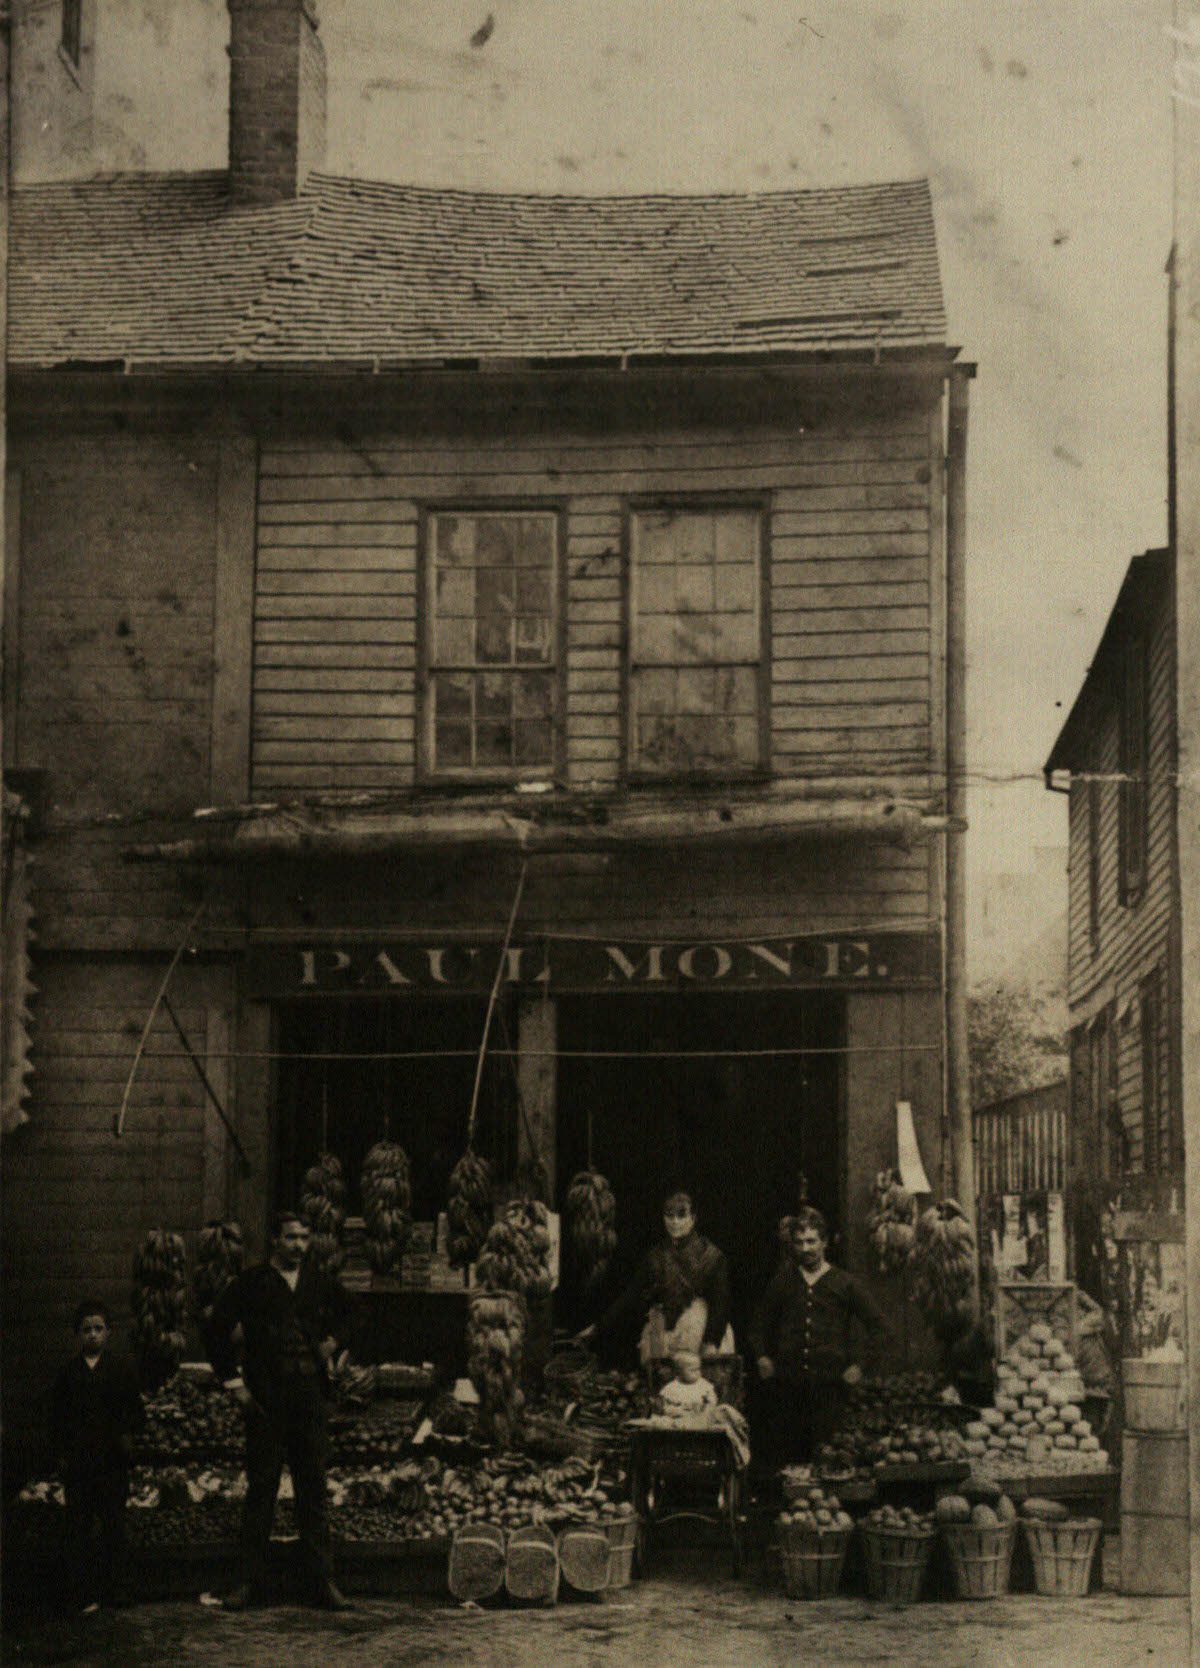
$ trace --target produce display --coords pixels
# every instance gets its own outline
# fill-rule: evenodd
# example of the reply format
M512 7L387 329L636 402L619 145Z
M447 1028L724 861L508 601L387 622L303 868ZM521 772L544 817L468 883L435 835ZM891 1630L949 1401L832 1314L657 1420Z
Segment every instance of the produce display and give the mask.
M574 1270L583 1291L593 1290L606 1272L617 1245L615 1226L616 1203L610 1184L604 1176L590 1168L576 1174L571 1182L564 1201L567 1240Z
M918 1216L910 1260L913 1298L932 1328L943 1337L967 1331L975 1321L974 1292L976 1256L974 1238L967 1216L955 1200L949 1199L931 1206Z
M386 1275L398 1273L411 1222L411 1181L408 1157L402 1146L390 1141L381 1141L372 1146L364 1160L361 1182L366 1251L371 1267L377 1273Z
M1109 1458L1082 1412L1084 1386L1069 1348L1045 1322L1035 1322L1008 1350L996 1368L997 1389L994 1406L981 1409L978 1419L965 1426L964 1445L975 1471L987 1476L1033 1472L1082 1472L1108 1469Z
M244 1422L237 1402L212 1377L200 1383L190 1374L179 1372L155 1392L145 1397L146 1428L137 1445L147 1454L161 1454L179 1458L195 1456L221 1457L239 1455L244 1445Z
M881 1467L901 1465L937 1465L963 1462L967 1457L965 1444L957 1428L963 1414L957 1392L950 1386L941 1386L932 1374L915 1372L885 1377L866 1377L848 1393L845 1416L839 1429L816 1453L817 1468L828 1478L868 1474Z
M305 1173L301 1186L299 1208L310 1229L310 1250L316 1260L331 1272L337 1272L345 1262L342 1238L345 1215L346 1184L342 1164L333 1153L321 1152L314 1163Z
M1000 1494L994 1504L981 1501L972 1502L963 1495L947 1494L938 1499L933 1510L934 1521L940 1528L955 1525L968 1525L975 1528L996 1528L1005 1523L1014 1522L1017 1515L1015 1506L1007 1495Z
M649 1392L642 1374L626 1373L614 1369L597 1371L570 1390L554 1390L537 1408L562 1418L574 1432L590 1436L600 1442L620 1443L621 1430L627 1419L644 1417L650 1406Z
M473 1293L468 1304L467 1335L468 1374L479 1397L478 1427L483 1439L504 1450L511 1446L518 1429L526 1400L520 1382L527 1313L522 1298L511 1289Z
M516 1293L527 1299L546 1297L551 1292L550 1243L547 1206L536 1201L520 1198L509 1202L502 1216L490 1229L476 1263L476 1279L481 1286L504 1292Z
M240 1225L234 1221L214 1221L209 1222L198 1236L192 1278L192 1291L197 1314L202 1321L208 1317L218 1296L242 1270L244 1254L243 1234Z
M134 1256L131 1298L133 1343L145 1385L161 1384L177 1367L185 1344L189 1293L184 1242L181 1235L157 1228L148 1233Z
M863 1527L907 1534L927 1534L935 1529L934 1513L922 1511L909 1505L898 1506L891 1504L884 1504L872 1509L862 1520Z
M867 1224L878 1268L883 1275L897 1273L906 1266L914 1246L917 1209L913 1195L904 1188L899 1173L893 1168L878 1173L875 1179Z
M473 1263L482 1248L492 1221L492 1183L491 1168L486 1160L469 1149L458 1162L451 1174L448 1188L447 1211L449 1229L448 1250L449 1261L453 1267L464 1268Z
M808 1466L784 1467L781 1476L785 1505L777 1520L778 1528L816 1533L835 1529L847 1530L853 1528L853 1519L844 1511L836 1494L822 1486Z

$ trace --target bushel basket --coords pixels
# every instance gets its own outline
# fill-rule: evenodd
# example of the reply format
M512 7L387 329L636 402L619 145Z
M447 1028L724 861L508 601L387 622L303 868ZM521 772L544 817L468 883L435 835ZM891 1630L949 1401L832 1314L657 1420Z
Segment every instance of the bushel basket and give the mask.
M1033 1565L1036 1591L1043 1596L1084 1596L1088 1590L1092 1566L1102 1531L1101 1525L1094 1521L1043 1522L1026 1519L1023 1523Z
M965 1599L979 1599L1000 1596L1008 1591L1016 1532L1016 1523L1003 1523L996 1527L977 1527L967 1524L950 1524L943 1526L943 1535L957 1597Z
M935 1530L889 1529L874 1525L863 1525L861 1531L864 1550L868 1596L896 1603L912 1603L920 1597L935 1535Z
M852 1528L813 1529L788 1525L781 1528L780 1548L785 1590L788 1597L801 1599L830 1597L838 1593Z

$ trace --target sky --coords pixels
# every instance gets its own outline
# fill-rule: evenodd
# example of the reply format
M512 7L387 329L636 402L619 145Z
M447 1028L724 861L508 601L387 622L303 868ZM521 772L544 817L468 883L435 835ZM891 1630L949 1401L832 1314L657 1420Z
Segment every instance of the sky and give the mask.
M1035 868L1035 849L1065 842L1065 800L1045 792L1040 770L1082 679L1131 555L1166 540L1166 268L1170 237L1172 0L1043 0L1038 4L926 1L828 5L819 0L605 0L322 0L321 25L330 67L329 165L337 170L434 185L567 192L756 191L927 175L932 185L951 341L980 369L972 387L968 463L970 866L974 888L985 874Z

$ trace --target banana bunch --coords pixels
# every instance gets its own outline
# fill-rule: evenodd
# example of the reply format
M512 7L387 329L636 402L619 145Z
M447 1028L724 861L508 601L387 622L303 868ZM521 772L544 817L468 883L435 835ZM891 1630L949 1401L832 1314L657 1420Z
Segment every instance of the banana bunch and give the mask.
M487 1161L469 1150L458 1162L451 1174L448 1187L447 1213L449 1225L448 1253L451 1265L457 1268L466 1267L475 1260L486 1238L492 1219L492 1191L491 1170Z
M380 1141L370 1149L364 1161L361 1184L367 1256L376 1273L389 1274L399 1269L411 1222L411 1185L409 1161L403 1148L395 1142Z
M133 1259L131 1300L133 1340L146 1382L154 1388L176 1370L186 1341L185 1331L189 1297L184 1240L179 1234L156 1228L147 1234Z
M510 1447L519 1429L525 1400L521 1385L522 1358L526 1326L524 1301L517 1295L507 1290L473 1293L468 1305L467 1332L468 1374L480 1398L479 1423L481 1434L501 1451Z
M481 1284L504 1292L517 1293L527 1299L549 1296L552 1283L549 1261L550 1245L547 1207L539 1202L526 1199L514 1199L509 1202L501 1219L490 1228L476 1264L476 1275Z
M593 1169L578 1172L571 1182L564 1201L567 1241L583 1291L592 1290L604 1275L617 1245L615 1226L615 1198L606 1178Z
M336 1272L344 1263L345 1255L342 1245L342 1233L345 1217L346 1185L341 1161L332 1153L323 1150L303 1176L298 1207L310 1230L310 1252L318 1263L331 1272Z
M907 1265L916 1241L917 1208L915 1198L904 1187L897 1170L890 1168L877 1173L872 1193L872 1203L867 1222L879 1272L886 1274L898 1273Z
M974 1237L965 1213L955 1200L948 1199L921 1212L917 1221L910 1265L913 1271L913 1298L933 1329L943 1336L952 1336L970 1327L975 1319L974 1301L976 1252Z
M218 1296L242 1270L244 1253L242 1230L237 1222L212 1220L202 1229L196 1242L195 1265L192 1276L192 1293L196 1311L203 1320L208 1317Z

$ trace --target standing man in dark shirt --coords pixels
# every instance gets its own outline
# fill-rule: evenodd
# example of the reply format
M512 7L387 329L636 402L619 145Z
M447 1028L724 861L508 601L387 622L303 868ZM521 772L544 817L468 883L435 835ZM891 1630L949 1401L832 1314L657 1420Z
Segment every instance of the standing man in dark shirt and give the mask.
M55 1378L50 1404L49 1435L64 1484L66 1563L70 1600L82 1615L124 1600L125 1522L133 1436L145 1427L144 1409L132 1367L107 1353L111 1317L104 1302L87 1298L78 1304L73 1320L78 1350Z
M346 1327L348 1303L341 1285L308 1256L309 1228L293 1211L276 1212L269 1260L242 1273L218 1298L208 1334L213 1369L240 1403L245 1417L247 1488L242 1531L243 1583L224 1599L225 1609L244 1609L262 1595L274 1509L285 1460L291 1475L301 1545L316 1604L339 1611L350 1603L333 1583L326 1485L328 1367Z
M791 1221L791 1255L780 1262L758 1306L749 1333L760 1379L770 1386L765 1400L771 1426L760 1446L778 1462L795 1459L807 1460L838 1426L844 1409L846 1389L861 1380L862 1372L852 1353L852 1323L857 1321L867 1333L869 1345L876 1350L889 1332L881 1312L864 1288L846 1272L831 1266L826 1259L827 1229L822 1213L808 1206Z

